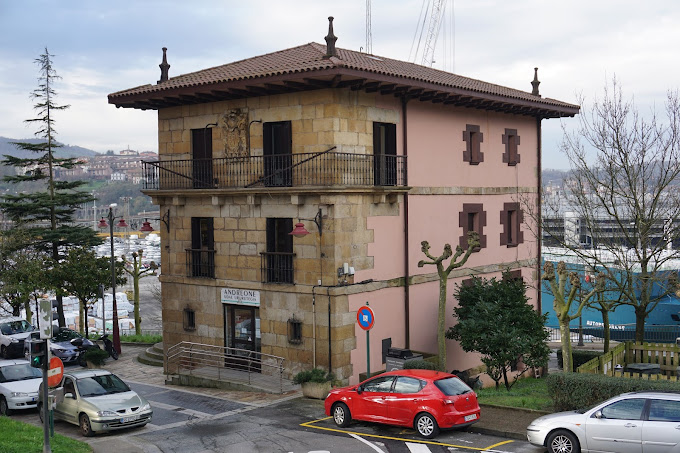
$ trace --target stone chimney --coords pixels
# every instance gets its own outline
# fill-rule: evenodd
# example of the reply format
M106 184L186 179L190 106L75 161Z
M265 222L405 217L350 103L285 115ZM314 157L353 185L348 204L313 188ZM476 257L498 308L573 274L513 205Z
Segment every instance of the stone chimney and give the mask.
M333 19L335 19L331 16L328 17L329 23L329 27L328 34L325 38L327 45L327 50L325 58L337 57L335 45L336 40L337 42L337 37L333 33Z
M537 77L537 74L538 68L534 68L535 72L533 81L531 83L533 88L532 91L532 95L539 96L540 98L539 90L539 86L540 82Z
M170 66L167 62L167 58L166 54L168 48L164 47L162 49L163 53L163 57L162 62L159 66L161 70L161 75L160 80L156 83L160 83L159 84L168 80L168 75Z

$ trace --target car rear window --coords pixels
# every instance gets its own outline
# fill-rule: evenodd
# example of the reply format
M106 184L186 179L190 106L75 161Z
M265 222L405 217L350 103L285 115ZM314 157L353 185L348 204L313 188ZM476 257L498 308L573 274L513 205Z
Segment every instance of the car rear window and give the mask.
M441 379L434 382L435 386L443 393L448 396L464 394L472 391L473 390L458 378L454 377L449 378Z

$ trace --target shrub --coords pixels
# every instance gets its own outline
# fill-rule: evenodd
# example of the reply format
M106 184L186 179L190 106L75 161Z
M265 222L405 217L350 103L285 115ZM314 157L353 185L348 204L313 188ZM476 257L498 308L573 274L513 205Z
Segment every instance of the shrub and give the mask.
M313 368L315 369L302 371L298 373L294 376L293 382L296 384L301 384L307 382L316 382L318 383L331 382L335 379L333 373L326 373L325 369L317 368Z
M552 399L555 410L562 411L587 408L622 393L645 390L677 390L677 383L668 381L651 381L639 379L622 378L610 377L598 374L564 373L555 373L547 376L546 381L548 393Z
M97 348L91 348L83 353L83 359L88 362L90 362L97 366L103 365L105 360L109 355L107 351Z
M604 354L604 351L590 350L572 350L572 356L573 370L571 371L575 371L578 367L597 357ZM557 352L557 359L559 368L563 370L563 361L562 352L560 348Z
M437 366L429 361L422 359L412 359L404 362L403 369L415 369L436 370Z

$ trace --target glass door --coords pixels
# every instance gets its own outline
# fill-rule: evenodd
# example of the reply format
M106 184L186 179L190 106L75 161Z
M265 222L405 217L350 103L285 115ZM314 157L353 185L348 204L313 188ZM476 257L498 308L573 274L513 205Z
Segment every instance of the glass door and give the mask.
M225 325L225 338L226 346L229 348L225 364L227 367L260 372L260 362L261 342L259 308L236 305L224 305Z

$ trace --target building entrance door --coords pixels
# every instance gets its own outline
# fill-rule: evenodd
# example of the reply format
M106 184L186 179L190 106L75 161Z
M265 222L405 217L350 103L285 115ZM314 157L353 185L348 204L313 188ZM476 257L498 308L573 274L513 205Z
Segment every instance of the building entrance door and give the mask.
M229 348L227 352L227 356L225 365L231 368L260 372L260 362L261 342L259 308L255 307L226 304L224 306L225 332L225 346Z

